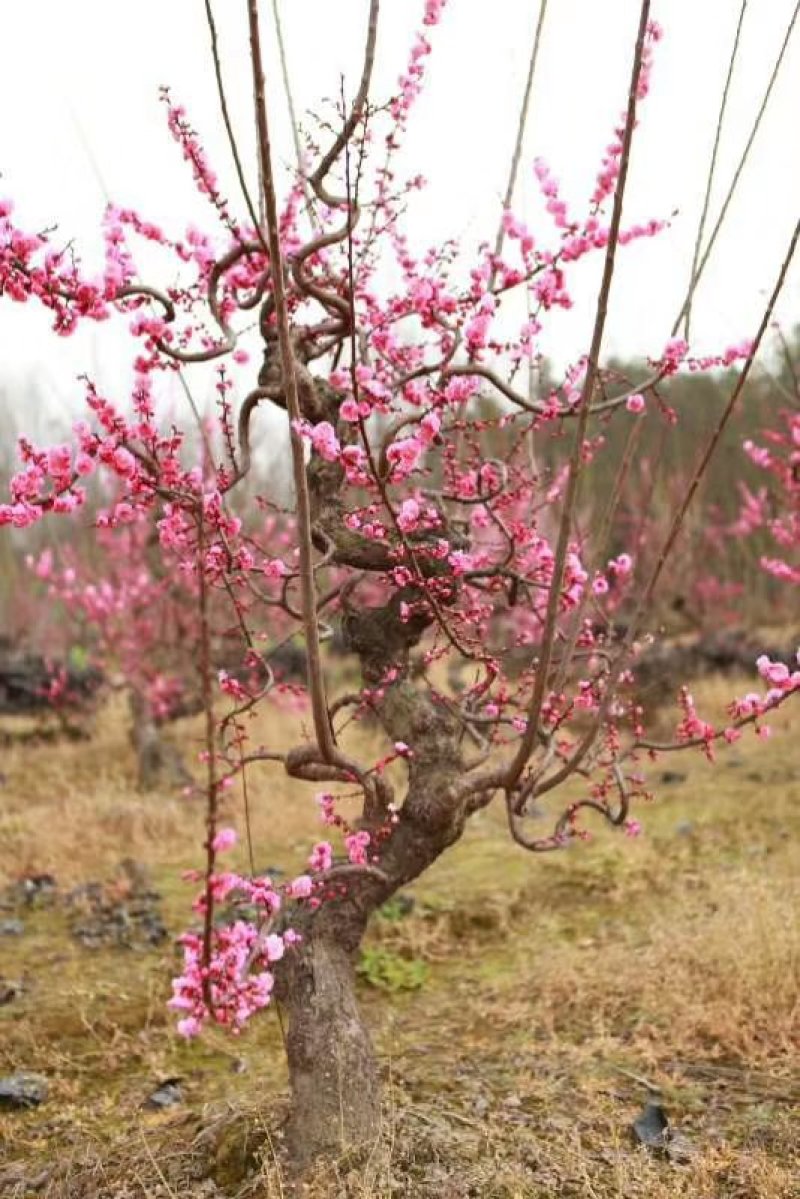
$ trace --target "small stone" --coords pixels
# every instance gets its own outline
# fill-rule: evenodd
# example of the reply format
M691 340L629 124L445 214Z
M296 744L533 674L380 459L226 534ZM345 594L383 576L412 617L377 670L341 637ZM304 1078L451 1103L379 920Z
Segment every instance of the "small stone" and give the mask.
M180 1084L181 1078L170 1078L161 1083L144 1102L143 1107L147 1110L163 1110L183 1102L183 1094Z
M25 876L16 886L19 893L25 904L29 906L48 906L55 901L57 886L55 877L48 873Z
M25 926L21 920L15 918L11 918L0 921L0 936L19 936L23 934Z
M666 770L661 773L660 779L661 783L667 785L678 784L686 781L687 775L683 772L671 770Z
M22 1072L0 1078L0 1109L20 1110L35 1107L44 1102L47 1097L49 1088L47 1081L44 1077L31 1073Z
M21 980L15 980L0 978L0 1006L3 1006L11 1002L19 996L24 990Z
M667 1155L669 1160L677 1164L684 1164L691 1160L696 1154L697 1150L695 1146L686 1136L681 1133L672 1132L667 1143Z
M680 1132L675 1130L670 1124L666 1113L660 1103L648 1102L630 1128L635 1141L656 1155L676 1163L686 1163L695 1154L695 1146Z

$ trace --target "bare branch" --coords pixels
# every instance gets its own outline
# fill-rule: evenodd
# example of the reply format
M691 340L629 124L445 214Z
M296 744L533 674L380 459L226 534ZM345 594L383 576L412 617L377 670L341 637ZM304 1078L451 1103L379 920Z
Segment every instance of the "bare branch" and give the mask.
M317 742L324 761L334 763L337 753L328 711L320 657L319 639L316 615L317 606L314 574L310 500L305 466L303 441L296 427L302 418L298 390L297 375L284 287L277 207L274 185L259 31L257 0L248 0L251 48L261 164L264 185L268 236L282 373L289 417L294 480L296 493L302 602L308 664L308 682Z
M516 138L510 166L506 190L503 202L503 214L511 208L523 145L537 60L539 51L541 36L547 9L548 0L541 0L529 63L526 84L521 107ZM502 251L505 234L505 229L501 213L494 250L495 259L499 259ZM493 267L492 283L493 285L497 267Z
M272 10L287 106L291 125L298 172L301 180L306 210L313 228L318 224L308 180L304 172L303 156L300 140L299 124L296 111L288 66L288 61L278 0L272 0Z
M348 197L337 197L328 191L324 182L330 170L348 143L363 114L367 100L372 71L374 63L380 0L370 0L367 34L361 80L350 113L346 118L342 127L329 150L323 157L308 181L318 198L325 204L331 207L348 207Z
M748 0L742 1L718 115L704 198L696 237L690 274L690 289L685 308L684 323L684 333L687 343L690 339L691 310L693 293L692 281L696 279L698 263L709 206L726 107L740 41L741 30L747 8Z
M800 237L800 219L794 228L786 254L752 346L725 409L700 458L662 546L650 577L642 592L622 642L618 656L608 675L605 694L591 727L572 756L554 775L538 784L534 793L540 794L558 785L568 777L581 762L592 745L616 692L616 684L625 668L635 639L639 632L644 614L648 610L657 586L703 476L735 409L744 388L756 355L772 318L772 314L782 289Z
M619 171L615 193L603 274L598 299L594 328L578 410L578 415L562 516L560 524L540 655L534 690L528 713L528 725L516 755L505 773L504 784L509 790L515 787L536 743L537 731L548 680L573 518L577 502L583 455L583 445L591 409L591 401L595 385L617 248L633 132L636 120L637 90L641 68L650 7L649 0L643 0L633 61Z
M690 282L686 297L673 326L672 333L676 333L682 322L710 256L725 219L760 126L773 89L778 77L800 10L800 0L798 0L788 25L780 51L772 72L760 106L719 214L717 221L693 277Z
M216 25L214 18L211 0L205 0L205 8L211 41L211 48L221 111L241 190L254 228L265 252L267 252L267 246L255 208L247 185L235 135L229 113L223 81Z

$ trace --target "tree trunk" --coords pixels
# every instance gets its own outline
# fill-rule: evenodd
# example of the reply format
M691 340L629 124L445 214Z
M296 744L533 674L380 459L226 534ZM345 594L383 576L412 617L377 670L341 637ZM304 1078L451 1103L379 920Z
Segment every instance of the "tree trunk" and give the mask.
M371 1040L357 1005L352 949L346 947L325 920L325 929L312 922L305 940L287 956L280 993L289 1015L287 1054L292 1096L292 1104L287 1130L287 1147L293 1163L301 1169L316 1157L374 1143L380 1130L381 1096L379 1072Z
M132 720L131 739L136 756L139 788L145 791L153 790L159 786L183 787L188 785L193 781L177 749L163 738L144 697L132 689L129 693L129 706Z

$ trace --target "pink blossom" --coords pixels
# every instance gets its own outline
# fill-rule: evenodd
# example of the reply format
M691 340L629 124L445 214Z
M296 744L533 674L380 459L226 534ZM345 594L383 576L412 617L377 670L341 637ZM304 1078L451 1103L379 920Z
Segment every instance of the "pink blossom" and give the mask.
M455 575L460 576L475 568L475 560L473 555L461 550L455 550L450 553L448 557L448 561L452 567Z
M688 350L688 345L684 339L675 337L668 341L664 349L661 360L665 375L670 375L676 373L687 354Z
M399 528L404 532L409 532L417 527L420 517L421 510L418 501L412 497L403 502L397 515L397 523Z
M307 898L312 894L313 888L313 881L309 875L300 875L293 880L286 886L286 894L293 898Z
M273 580L277 580L283 578L290 573L289 569L282 560L278 558L264 561L261 566L261 570L266 578Z
M321 873L330 869L332 862L332 847L329 842L325 841L314 845L312 852L308 860L309 868L316 873Z
M362 865L366 863L367 859L367 850L371 842L371 835L365 830L360 830L356 832L348 835L345 839L345 844L350 862L357 865Z
M620 577L624 577L631 573L633 566L633 560L630 554L626 553L622 553L608 563L609 572Z
M761 677L774 686L781 687L790 681L790 672L788 667L784 663L778 662L772 662L767 655L761 655L756 662L756 666Z
M188 1039L198 1036L202 1030L202 1024L201 1020L193 1016L189 1016L178 1021L176 1027L179 1034Z
M282 959L285 952L284 939L280 935L274 934L269 934L263 939L264 950L266 957L269 962L277 961Z
M446 0L425 0L425 13L423 21L423 25L430 26L436 25L440 21L442 12L445 6Z
M342 450L332 425L327 420L310 427L308 434L310 441L319 455L327 461L335 461Z
M394 476L398 481L408 476L416 467L422 455L424 448L422 442L414 438L404 438L393 442L388 448L386 456L388 461L393 467Z
M231 849L236 843L238 838L235 829L228 827L219 830L214 837L212 841L212 847L215 852L221 852Z
M439 434L441 425L440 418L435 412L425 414L420 423L420 432L419 436L425 445L430 445Z

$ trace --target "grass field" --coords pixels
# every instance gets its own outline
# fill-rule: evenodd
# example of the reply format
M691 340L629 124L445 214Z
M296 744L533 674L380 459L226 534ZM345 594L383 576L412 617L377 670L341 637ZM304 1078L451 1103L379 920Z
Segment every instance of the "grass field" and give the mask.
M432 1196L442 1199L580 1196L589 1199L790 1199L800 1193L800 921L800 746L790 707L774 721L769 742L748 736L711 767L694 753L677 756L652 767L657 802L638 813L646 832L634 841L599 828L591 843L536 859L509 844L498 812L482 813L459 845L413 888L414 907L391 904L370 934L361 967L361 993L386 1072L384 1140L367 1161L341 1161L299 1192L311 1196ZM239 1041L214 1033L190 1046L175 1035L165 1004L177 959L171 936L155 948L87 948L69 935L70 912L61 904L21 910L24 933L0 937L0 976L23 989L0 1009L0 1073L26 1069L47 1076L50 1097L35 1111L0 1113L0 1194L11 1197L278 1196L294 1194L280 1167L280 1127L286 1083L278 1013L268 1010ZM149 865L171 935L186 927L191 890L178 875L201 859L202 811L180 795L138 795L122 712L102 711L91 743L6 750L0 821L0 867L8 883L21 873L52 872L61 891L93 879L121 889L117 864L127 856ZM318 832L311 788L288 783L276 768L251 777L256 865L295 870ZM683 1141L671 1160L634 1145L629 1127L649 1097L658 1098ZM141 1106L160 1081L180 1077L184 1102L154 1115ZM695 691L710 712L732 685L710 681ZM178 733L190 756L196 728L189 723ZM230 816L241 825L234 796Z

